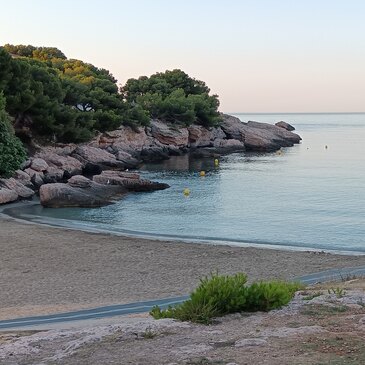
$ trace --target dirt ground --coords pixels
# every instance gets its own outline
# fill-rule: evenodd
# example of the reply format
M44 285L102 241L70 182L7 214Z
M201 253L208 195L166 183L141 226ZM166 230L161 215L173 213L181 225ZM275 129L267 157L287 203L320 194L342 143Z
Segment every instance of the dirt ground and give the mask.
M309 288L298 293L292 302L282 309L266 313L255 313L237 314L217 319L213 325L207 326L163 320L156 321L150 318L128 318L111 326L85 328L81 330L66 330L60 331L7 333L0 335L0 364L13 365L104 365L108 364L171 365L245 365L259 364L282 365L341 365L365 365L365 279L354 279L349 282L328 284Z

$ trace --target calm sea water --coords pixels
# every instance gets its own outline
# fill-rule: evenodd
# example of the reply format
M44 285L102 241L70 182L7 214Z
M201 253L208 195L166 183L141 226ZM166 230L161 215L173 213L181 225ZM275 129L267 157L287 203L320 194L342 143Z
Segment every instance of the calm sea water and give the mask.
M37 207L28 213L73 221L82 226L98 228L115 232L142 233L150 236L210 240L231 244L244 245L248 243L264 245L279 245L291 247L365 252L365 114L236 114L243 121L253 120L272 123L282 120L292 123L303 139L301 144L291 148L284 148L282 154L270 153L240 153L222 157L218 167L214 167L214 159L192 160L185 156L172 159L161 164L143 166L142 173L144 177L170 184L171 189L150 193L131 194L114 205L95 209L45 209ZM191 192L189 197L184 196L183 188L189 188ZM199 170L206 170L206 177L199 177Z

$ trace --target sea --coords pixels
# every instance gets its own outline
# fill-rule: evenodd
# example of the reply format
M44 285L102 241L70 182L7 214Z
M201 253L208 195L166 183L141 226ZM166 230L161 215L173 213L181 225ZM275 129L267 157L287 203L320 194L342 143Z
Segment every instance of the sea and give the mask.
M365 113L322 114L234 114L244 122L251 120L272 123L283 120L292 124L302 139L301 144L272 153L241 152L220 157L218 163L213 158L193 159L186 155L172 158L161 163L143 165L140 171L143 178L168 183L171 187L166 190L149 193L131 193L115 204L100 208L88 209L75 208L47 209L37 204L20 208L23 218L83 229L126 235L149 237L174 241L200 242L214 244L307 250L330 251L365 254ZM200 176L200 171L205 171L205 176Z

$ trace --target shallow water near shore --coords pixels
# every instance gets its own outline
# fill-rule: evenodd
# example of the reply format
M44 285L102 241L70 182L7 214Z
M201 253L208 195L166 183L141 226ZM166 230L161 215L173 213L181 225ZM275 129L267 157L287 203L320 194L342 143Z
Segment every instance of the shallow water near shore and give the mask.
M273 123L282 120L292 123L303 139L300 145L283 149L281 153L238 153L220 157L219 166L215 166L213 159L192 160L189 156L174 157L162 163L145 165L141 170L142 177L168 183L171 189L149 193L130 194L114 205L93 209L66 208L62 209L45 209L39 206L23 207L21 213L29 217L36 216L45 221L50 218L54 224L58 220L72 221L74 225L104 231L180 239L213 241L225 244L245 245L249 244L325 250L365 252L365 114L236 114L243 121L253 120ZM189 197L182 194L185 187L191 191ZM201 170L207 171L205 177L198 176Z

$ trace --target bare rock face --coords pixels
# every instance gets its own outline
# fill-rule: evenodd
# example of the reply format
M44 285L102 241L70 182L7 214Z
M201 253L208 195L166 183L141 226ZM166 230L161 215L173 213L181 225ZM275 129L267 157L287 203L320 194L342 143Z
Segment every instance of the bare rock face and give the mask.
M155 182L148 180L140 178L139 174L133 173L122 172L114 171L104 171L99 175L93 176L93 181L101 184L110 185L119 185L123 187L128 191L141 192L160 190L166 189L170 185L163 183Z
M13 178L8 178L10 179L0 179L0 187L1 187L14 191L17 195L18 197L23 198L28 198L32 197L35 193L32 189L29 188L24 185L19 181Z
M217 141L221 141L227 138L222 129L219 127L206 128L206 127L199 125L193 125L188 127L190 147L194 148L201 147L212 147Z
M18 195L14 190L10 190L5 188L0 188L0 205L16 201L18 199Z
M246 150L257 151L274 151L283 147L288 147L300 142L301 138L296 134L277 126L265 123L260 123L251 121L247 123L242 123L238 118L227 115L223 115L223 122L221 126L228 138L239 140L244 143Z
M37 155L38 156L45 160L50 167L57 168L64 171L69 176L77 175L82 173L83 164L78 160L66 154L72 152L72 149L63 149L56 152L58 153L52 151L48 151L42 152ZM47 171L50 172L50 170L48 167ZM55 170L51 170L53 174Z
M178 128L177 126L167 124L162 122L158 120L151 120L151 135L155 138L161 143L165 145L173 145L177 147L184 147L188 146L189 140L189 133L187 128L183 127Z
M199 125L193 125L189 127L188 126L189 138L189 142L191 147L208 147L212 145L212 140L213 142L214 138L212 131Z
M243 151L245 150L245 146L244 143L238 140L234 139L218 139L214 141L214 147L223 152Z
M293 131L296 129L293 126L288 123L287 123L283 121L279 121L281 122L277 122L275 125L282 128L286 129L288 131Z
M46 184L41 186L39 191L41 204L46 207L51 207L55 208L62 207L99 207L113 203L115 199L119 198L126 193L126 189L122 186L118 185L105 185L97 183L88 179L83 176L73 176L68 183L64 183Z
M124 169L124 165L122 161L117 160L114 155L102 149L94 147L88 146L78 146L75 150L71 156L82 162L85 167L88 163L97 166L99 166L101 170L112 169Z
M127 152L132 151L141 151L146 142L148 138L144 128L140 127L135 129L125 126L122 126L117 130L104 133L97 138L93 146L101 148L105 148L109 146L112 146L116 148L116 150L122 150Z

